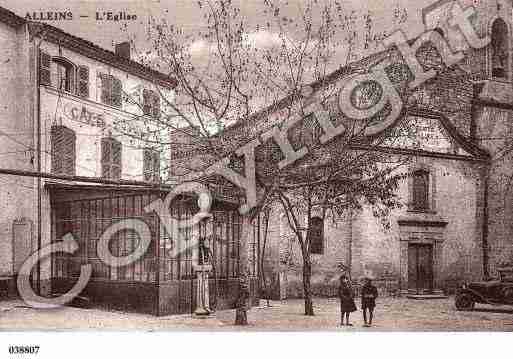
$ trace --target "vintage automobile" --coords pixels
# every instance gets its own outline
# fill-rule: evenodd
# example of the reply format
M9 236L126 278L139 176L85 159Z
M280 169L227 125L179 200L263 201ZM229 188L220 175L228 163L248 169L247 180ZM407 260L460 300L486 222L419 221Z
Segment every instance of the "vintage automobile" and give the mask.
M496 305L513 305L513 267L511 267L498 269L499 278L497 279L487 281L466 283L458 290L455 299L455 305L458 310L472 310L477 302L478 303Z

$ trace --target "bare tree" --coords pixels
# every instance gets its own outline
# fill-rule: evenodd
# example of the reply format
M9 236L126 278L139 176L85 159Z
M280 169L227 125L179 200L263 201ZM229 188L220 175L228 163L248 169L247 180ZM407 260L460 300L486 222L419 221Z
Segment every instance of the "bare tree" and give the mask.
M344 116L336 105L343 76L363 70L349 64L360 51L375 47L384 34L374 32L371 13L362 15L346 9L337 1L312 1L290 5L278 1L266 0L257 9L259 14L246 14L235 2L228 0L199 1L197 5L204 20L195 33L187 33L165 19L151 18L146 39L149 49L138 50L141 61L176 79L175 97L171 100L156 86L162 104L158 111L119 125L117 130L136 139L142 146L159 145L164 154L178 148L186 153L183 161L173 162L171 166L181 166L182 175L201 171L219 160L228 158L232 169L244 174L244 159L234 153L238 148L275 127L286 124L287 137L295 151L306 146L308 154L292 164L280 166L283 156L278 143L270 136L265 137L263 145L256 150L256 178L260 200L248 215L254 217L266 206L280 203L300 247L303 261L303 281L306 315L314 315L310 282L311 272L309 225L314 212L320 210L323 221L329 215L336 219L349 209L359 208L365 203L374 207L376 215L385 217L389 209L399 205L394 191L401 176L395 171L405 162L404 158L388 158L374 149L391 134L367 137L366 130L390 112L389 107L366 121L354 121ZM326 111L336 126L343 122L347 132L325 145L320 140L322 130L311 108L311 97L304 92L309 89L322 111ZM357 95L358 107L373 106L382 95L372 82L360 87ZM145 100L126 92L127 99L144 110ZM204 176L198 180L231 185L221 179ZM148 129L136 135L131 126ZM176 142L177 135L187 138L187 147L182 141ZM359 38L358 27L365 29L363 38ZM195 156L201 156L201 162L189 160Z

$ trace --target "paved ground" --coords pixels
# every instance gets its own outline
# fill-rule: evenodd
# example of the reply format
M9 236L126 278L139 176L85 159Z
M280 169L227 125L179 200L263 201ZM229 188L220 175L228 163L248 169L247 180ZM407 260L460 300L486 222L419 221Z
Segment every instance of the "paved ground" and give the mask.
M492 307L479 304L473 312L459 312L454 309L452 298L431 300L415 300L403 298L380 298L376 312L375 326L371 328L362 327L361 311L352 314L353 327L339 327L338 302L334 299L326 299L316 298L314 302L316 315L312 317L303 316L303 302L299 300L291 300L280 302L272 302L272 307L252 308L248 316L250 324L243 329L248 331L271 330L299 331L303 330L356 331L513 331L513 307ZM19 301L0 301L0 330L64 330L68 329L93 330L139 330L148 331L171 330L238 330L242 328L233 325L234 310L218 311L213 319L196 319L188 315L157 317L141 314L114 312L92 309L81 309L68 307L52 310L38 310L26 307Z

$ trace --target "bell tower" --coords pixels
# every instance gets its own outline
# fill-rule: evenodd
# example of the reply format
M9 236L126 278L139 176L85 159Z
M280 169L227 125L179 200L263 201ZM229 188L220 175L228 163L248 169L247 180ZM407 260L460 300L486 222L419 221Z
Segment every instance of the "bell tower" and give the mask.
M510 185L513 181L513 61L512 53L513 47L512 0L441 0L423 10L423 18L427 30L439 29L454 51L464 51L464 58L459 65L470 75L470 79L474 84L470 137L475 143L489 152L491 161L482 165L480 178L476 180L480 192L476 218L476 225L480 227L480 238L482 250L483 276L495 276L497 268L507 264L513 264L513 192ZM475 31L481 39L489 35L490 43L482 48L473 48L469 46L459 31L450 27L448 20L451 16L452 6L457 1L462 9L473 6L475 13L469 19Z
M512 51L513 46L512 39L512 2L509 0L471 0L476 10L476 25L478 33L482 36L489 35L491 42L484 50L485 61L481 65L480 72L480 76L484 79L500 82L512 82Z
M474 132L472 137L477 144L488 151L491 157L490 163L483 167L480 183L484 186L483 209L483 275L497 276L496 269L513 261L513 196L508 184L513 177L513 156L503 156L513 149L513 141L509 135L513 129L513 71L512 0L467 0L467 6L472 4L477 12L471 22L480 37L490 36L490 44L482 49L469 49L466 55L467 70L475 81L473 117Z
M423 9L423 18L426 28L431 30L436 29L447 39L453 50L465 52L465 58L461 64L472 76L475 81L491 80L501 83L511 83L513 79L513 64L512 51L513 47L512 24L512 0L440 0ZM452 12L452 6L457 2L463 10L470 6L474 7L475 13L469 19L479 37L489 36L491 40L490 44L484 48L476 49L469 47L459 30L450 26L449 22Z

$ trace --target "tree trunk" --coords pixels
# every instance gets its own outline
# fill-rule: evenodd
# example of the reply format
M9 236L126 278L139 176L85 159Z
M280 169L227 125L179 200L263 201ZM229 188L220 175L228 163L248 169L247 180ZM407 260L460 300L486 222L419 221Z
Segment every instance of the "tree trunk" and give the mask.
M305 315L310 316L314 316L313 303L312 299L311 286L311 264L309 258L303 258L304 261L303 266L303 287L304 291L305 311Z

